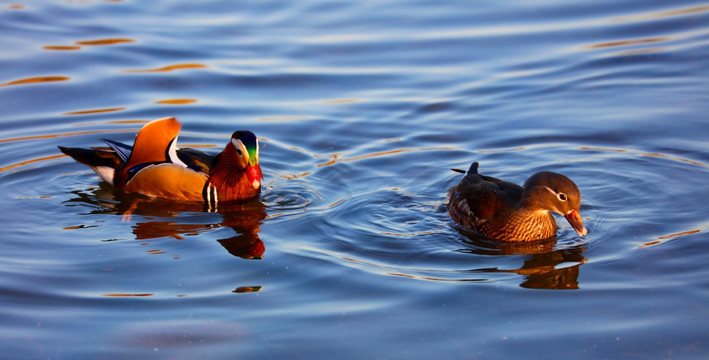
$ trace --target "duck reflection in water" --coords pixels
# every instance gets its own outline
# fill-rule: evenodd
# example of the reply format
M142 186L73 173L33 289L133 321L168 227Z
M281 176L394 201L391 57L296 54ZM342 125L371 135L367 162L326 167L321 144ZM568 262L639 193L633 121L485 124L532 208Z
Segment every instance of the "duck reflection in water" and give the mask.
M487 239L467 229L457 229L465 238L466 248L459 251L461 252L482 255L524 256L522 267L516 269L484 268L474 269L475 272L490 273L515 273L525 277L520 286L525 288L548 289L579 289L578 279L580 267L587 260L583 255L585 248L583 243L556 249L557 244L556 237L547 240L536 242L501 242Z
M237 234L231 237L217 240L230 254L245 259L262 259L265 249L264 243L259 239L260 224L266 216L266 207L258 198L242 202L220 203L216 212L217 218L203 215L191 216L206 210L202 203L181 202L149 198L114 190L108 183L101 182L98 188L90 192L82 191L74 191L75 197L65 202L66 206L82 206L91 205L94 209L89 214L111 214L122 215L124 219L130 219L135 222L132 228L137 240L167 237L182 239L186 235L196 235L216 228L225 227L232 228ZM220 220L215 223L210 220Z

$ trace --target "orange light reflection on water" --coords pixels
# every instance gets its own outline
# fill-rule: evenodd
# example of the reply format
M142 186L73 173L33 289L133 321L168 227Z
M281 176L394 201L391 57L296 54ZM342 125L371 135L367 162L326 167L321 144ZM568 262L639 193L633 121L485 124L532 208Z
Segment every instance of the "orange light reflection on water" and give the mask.
M75 45L49 45L43 46L43 49L48 50L64 50L62 51L71 50L81 50L81 45L86 46L99 46L119 44L128 43L132 43L136 41L132 39L122 38L108 38L106 39L89 40L81 41L75 41Z
M182 105L195 103L199 100L193 99L166 99L164 100L160 100L155 102L157 104L180 105Z
M697 229L693 230L685 231L667 235L659 236L657 238L658 240L647 242L642 244L637 247L641 248L645 248L661 244L668 240L690 235L696 234L701 232L703 230Z
M626 149L605 148L599 147L586 146L582 146L577 149L587 151L589 150L594 151L610 152L627 153L634 153L641 156L650 157L656 157L679 161L688 163L699 166L706 167L707 165L703 163L689 159L678 157L676 156L658 153L645 152L636 150Z
M32 84L46 82L50 82L67 81L71 79L69 77L61 76L46 76L44 77L35 77L16 80L4 83L0 83L0 86L20 85L27 84Z
M29 140L34 140L52 138L74 136L92 134L112 133L125 132L138 132L139 129L114 129L110 130L92 130L88 131L76 132L57 134L51 134L30 136L13 138L5 139L0 139L0 143Z
M684 15L695 14L709 11L709 5L708 5L672 10L657 12L643 14L633 15L612 19L611 22L626 22L641 21L665 18L669 17L680 16Z
M144 72L165 72L184 69L207 68L207 66L203 64L195 63L187 63L185 64L178 64L161 67L159 68L145 69L125 70L125 72L133 73Z
M103 45L108 45L124 43L131 43L135 42L135 40L124 38L108 38L106 39L102 39L83 41L76 41L75 43L78 45L86 45L90 46Z
M452 150L455 148L446 146L442 146L440 147L418 148L408 148L400 149L378 152L345 158L340 158L340 154L332 154L330 160L324 163L318 164L317 167L329 166L341 161L344 162L350 162L396 154L406 153L413 152L430 151L443 150Z
M122 111L126 109L125 107L116 107L114 108L94 109L69 112L64 113L63 115L81 115L92 114L109 112Z
M63 51L74 50L80 50L81 48L80 46L72 45L65 46L61 45L47 45L42 47L44 48L42 49L49 50L59 50Z
M53 155L24 161L14 164L13 164L3 167L0 168L0 173L11 169L26 165L33 163L51 160L67 156L62 154L56 154L58 155Z
M92 122L76 123L71 126L78 127L93 126L107 124L145 124L149 122L149 120L107 120L109 121Z
M669 41L673 39L670 37L656 37L652 38L648 38L631 40L627 40L608 42L590 45L585 47L587 49L591 49L611 47L624 46L653 43L660 42Z

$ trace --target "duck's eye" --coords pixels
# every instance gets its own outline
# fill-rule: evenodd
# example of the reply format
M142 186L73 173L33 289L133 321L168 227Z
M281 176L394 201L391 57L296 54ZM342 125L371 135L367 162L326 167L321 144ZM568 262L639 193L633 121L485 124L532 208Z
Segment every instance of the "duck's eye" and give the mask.
M243 157L244 155L244 151L242 150L244 147L243 142L242 144L241 140L232 138L231 141L232 145L233 145L236 152L239 157Z
M564 193L558 193L557 196L560 201L567 201L567 199L568 199L566 194Z

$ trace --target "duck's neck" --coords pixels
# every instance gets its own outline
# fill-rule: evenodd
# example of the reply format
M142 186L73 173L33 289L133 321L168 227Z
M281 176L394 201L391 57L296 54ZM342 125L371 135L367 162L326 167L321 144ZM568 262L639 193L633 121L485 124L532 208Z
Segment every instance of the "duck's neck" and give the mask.
M549 211L542 210L523 212L518 212L517 216L524 219L522 224L526 224L526 232L536 239L544 239L552 237L556 233L557 229L556 221L553 216Z
M552 237L556 232L557 228L556 223L552 215L547 211L540 210L534 211L526 211L524 208L519 210L510 212L508 216L500 218L498 224L489 227L490 234L485 234L490 237L510 239L520 241L529 241L546 239Z
M228 201L248 199L257 196L261 189L254 189L247 177L245 169L239 167L228 156L221 156L218 161L210 172L208 181L211 187L215 188L218 197L218 201Z

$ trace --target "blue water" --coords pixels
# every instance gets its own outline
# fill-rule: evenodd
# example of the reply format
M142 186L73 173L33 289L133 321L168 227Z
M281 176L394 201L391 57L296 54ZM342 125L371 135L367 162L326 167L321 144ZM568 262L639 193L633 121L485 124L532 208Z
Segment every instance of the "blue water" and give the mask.
M449 359L709 359L709 239L706 201L709 197L709 3L692 1L465 2L409 1L205 1L201 2L68 0L0 3L0 187L0 359L242 358ZM236 129L249 129L260 137L264 190L259 199L209 213L198 206L146 199L115 192L89 169L60 154L55 146L100 147L102 137L129 143L145 121L175 115L183 124L179 145L218 153ZM446 209L446 191L462 178L449 168L465 168L479 160L482 173L519 183L540 169L561 172L575 181L582 193L581 213L590 235L580 239L563 218L557 238L547 243L509 244L487 241L451 222Z

